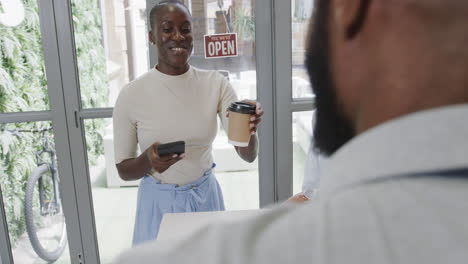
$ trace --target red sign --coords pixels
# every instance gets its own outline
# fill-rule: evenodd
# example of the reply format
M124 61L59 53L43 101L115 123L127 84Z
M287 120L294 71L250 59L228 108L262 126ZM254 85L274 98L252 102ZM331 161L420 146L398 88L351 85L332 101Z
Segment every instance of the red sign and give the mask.
M210 59L208 58L231 57L238 56L237 41L237 33L224 33L226 34L204 35L205 53L205 58Z

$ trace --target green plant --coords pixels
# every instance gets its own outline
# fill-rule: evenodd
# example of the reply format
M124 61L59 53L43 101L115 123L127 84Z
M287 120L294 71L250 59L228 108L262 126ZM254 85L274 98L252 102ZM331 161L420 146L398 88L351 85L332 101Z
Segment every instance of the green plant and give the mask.
M255 38L255 23L253 15L250 15L250 14L249 10L242 8L238 8L234 11L232 23L233 31L234 32L238 34L239 39L249 41L253 41Z
M48 110L49 106L47 91L47 85L37 4L37 0L23 0L25 8L25 19L18 27L7 27L0 24L0 113ZM96 107L107 106L108 100L108 89L106 77L104 50L101 43L101 29L100 12L96 0L74 0L72 4L80 83L83 107ZM0 132L0 181L11 240L13 244L25 230L23 210L25 188L28 177L36 165L34 154L40 146L40 135L24 133L19 137L7 132ZM103 153L103 138L104 120L90 120L85 123L89 163L94 164L97 156ZM51 126L51 122L32 122L30 123L2 124L0 130L18 128L27 129Z

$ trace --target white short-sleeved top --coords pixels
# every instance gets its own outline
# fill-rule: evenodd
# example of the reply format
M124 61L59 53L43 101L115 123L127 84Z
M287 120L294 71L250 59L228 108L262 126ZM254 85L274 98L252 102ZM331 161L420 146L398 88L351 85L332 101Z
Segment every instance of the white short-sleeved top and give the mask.
M154 68L142 76L122 88L115 105L113 115L115 164L137 156L137 143L143 152L155 142L166 143L180 140L184 140L186 144L186 157L161 174L152 170L151 175L162 183L184 185L195 181L205 174L213 165L212 144L217 132L217 115L219 115L225 129L227 124L225 115L227 107L233 102L237 100L237 96L227 79L218 72L201 70L191 66L186 73L176 76L166 75Z

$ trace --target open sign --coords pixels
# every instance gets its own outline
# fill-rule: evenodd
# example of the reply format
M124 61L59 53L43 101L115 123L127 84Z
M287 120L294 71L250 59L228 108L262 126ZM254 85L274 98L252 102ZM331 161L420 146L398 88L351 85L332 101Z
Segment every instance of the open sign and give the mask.
M237 41L237 33L228 33L224 34L204 35L205 57L206 59L211 58L227 57L231 57L238 56Z

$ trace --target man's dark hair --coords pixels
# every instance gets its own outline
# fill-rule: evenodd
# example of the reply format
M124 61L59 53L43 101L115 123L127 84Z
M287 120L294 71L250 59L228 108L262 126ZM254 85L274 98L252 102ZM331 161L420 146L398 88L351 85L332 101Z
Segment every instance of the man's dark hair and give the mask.
M156 20L156 18L159 12L164 6L172 4L173 5L179 5L186 9L189 14L190 14L190 11L185 5L182 1L178 0L162 0L151 9L149 17L151 29L154 30L153 26Z

